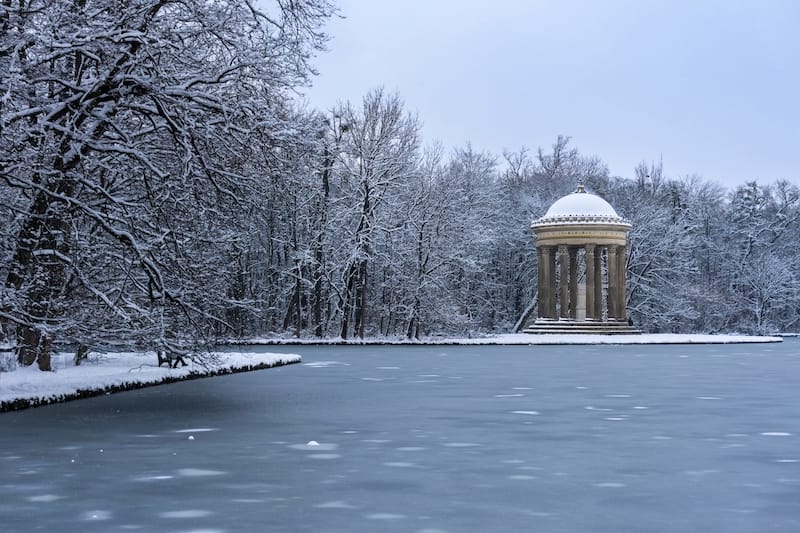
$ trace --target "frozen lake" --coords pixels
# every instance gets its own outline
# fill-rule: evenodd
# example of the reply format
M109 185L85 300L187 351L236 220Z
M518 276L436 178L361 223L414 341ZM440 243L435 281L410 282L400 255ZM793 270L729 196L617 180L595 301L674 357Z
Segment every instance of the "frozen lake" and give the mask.
M302 365L175 384L25 411L0 414L0 528L4 531L152 531L199 532L269 531L350 532L358 531L447 532L533 531L542 532L800 532L800 340L788 340L782 344L685 346L601 346L263 347L263 351L301 353Z

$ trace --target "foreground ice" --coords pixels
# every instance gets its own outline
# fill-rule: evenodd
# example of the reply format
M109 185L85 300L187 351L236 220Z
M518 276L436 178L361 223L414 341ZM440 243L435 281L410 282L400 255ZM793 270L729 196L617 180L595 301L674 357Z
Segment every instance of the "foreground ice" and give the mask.
M795 533L800 530L800 404L797 400L800 341L771 344L652 346L338 346L272 347L268 350L302 351L303 360L344 363L289 367L186 382L0 415L0 513L3 531L186 531L399 532L612 531L616 533L653 532ZM397 379L367 382L360 377L387 372Z

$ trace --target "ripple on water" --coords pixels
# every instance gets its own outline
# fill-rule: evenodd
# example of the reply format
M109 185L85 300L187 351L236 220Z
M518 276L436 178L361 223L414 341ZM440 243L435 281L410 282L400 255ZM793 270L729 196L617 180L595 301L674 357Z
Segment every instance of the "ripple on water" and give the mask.
M340 500L331 501L315 504L314 507L320 509L357 509L356 506Z
M205 517L209 516L213 514L212 512L207 510L193 509L188 509L184 510L176 510L159 513L160 518L179 519L198 518Z
M311 459L322 460L329 460L341 458L341 454L331 453L318 453L316 454L309 454L307 457Z
M186 468L184 469L180 469L177 471L179 476L190 477L195 477L216 476L226 474L227 472L215 470L192 468Z
M396 520L405 519L406 515L391 513L373 513L365 515L365 518L372 520Z
M319 368L323 368L331 366L338 366L336 365L345 366L350 366L350 364L342 362L334 361L313 361L311 362L303 363L303 366L314 367Z
M174 433L196 433L209 432L220 431L220 428L188 428L190 429L185 429L175 430Z
M27 500L31 502L40 503L47 503L56 501L64 498L63 496L51 494L43 494L41 495L37 495L28 497Z
M779 437L792 436L792 433L786 432L776 432L772 431L774 432L764 432L760 433L760 435L765 436L772 436Z

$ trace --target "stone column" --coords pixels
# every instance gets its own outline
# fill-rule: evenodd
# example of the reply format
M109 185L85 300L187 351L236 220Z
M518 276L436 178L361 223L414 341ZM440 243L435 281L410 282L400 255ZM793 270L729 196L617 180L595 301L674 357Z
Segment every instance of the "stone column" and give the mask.
M595 244L586 244L585 249L586 288L586 320L594 320L597 318L595 314Z
M569 247L569 262L570 266L569 271L569 316L571 320L577 320L578 290L577 267L577 259L578 251L576 247Z
M616 320L618 309L617 305L618 297L618 276L619 264L617 254L617 245L609 245L608 250L607 266L608 272L608 284L607 297L608 317L609 321Z
M617 301L618 305L618 310L616 315L620 321L627 321L626 306L626 246L620 246L618 250L618 292L617 290L618 297Z
M541 246L537 246L536 250L537 254L537 296L538 300L537 307L537 318L544 318L544 308L545 310L544 299L545 295L543 290L544 282L543 275L544 277L544 251Z
M557 318L556 303L556 279L555 275L556 271L556 251L555 247L548 247L548 256L547 261L548 269L547 286L546 288L548 296L548 313L547 317L553 319Z
M560 271L559 288L559 307L559 319L567 319L569 316L569 301L570 289L569 291L570 255L567 245L558 245L558 255Z
M596 320L603 321L602 295L603 273L602 266L603 248L595 248L595 254L594 258L595 262L595 267L594 271L595 277L595 282L594 286L595 294L595 310L594 315Z
M553 293L555 284L554 275L554 256L552 247L542 246L538 248L540 253L539 276L539 315L541 318L554 319L556 314L555 311L555 301Z

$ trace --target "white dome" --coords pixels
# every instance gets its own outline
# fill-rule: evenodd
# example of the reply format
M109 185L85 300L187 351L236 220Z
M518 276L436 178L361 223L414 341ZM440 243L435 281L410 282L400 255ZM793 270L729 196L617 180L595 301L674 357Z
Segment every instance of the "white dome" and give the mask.
M535 224L545 224L578 222L587 223L603 222L608 223L623 223L624 221L607 201L596 195L585 192L584 186L579 186L576 191L557 200L548 210L544 216L537 220Z

